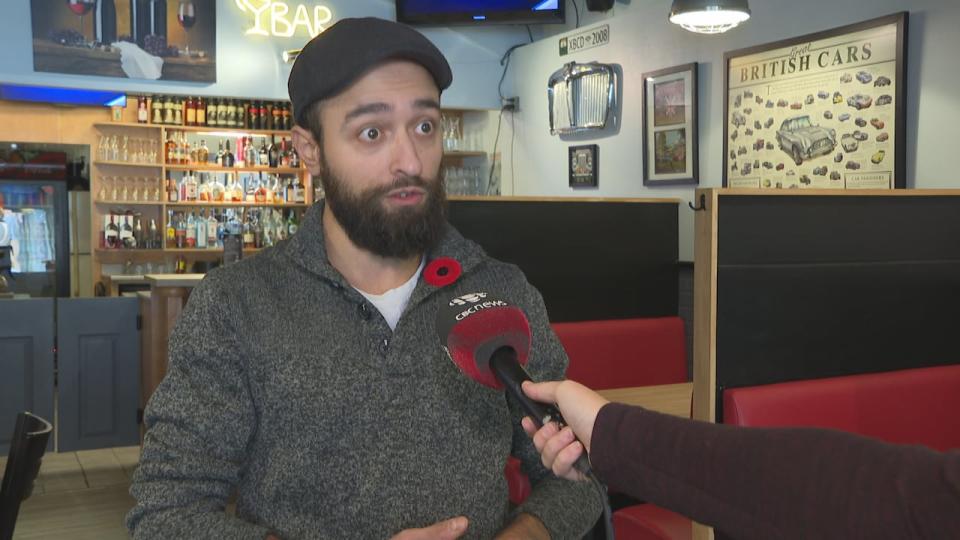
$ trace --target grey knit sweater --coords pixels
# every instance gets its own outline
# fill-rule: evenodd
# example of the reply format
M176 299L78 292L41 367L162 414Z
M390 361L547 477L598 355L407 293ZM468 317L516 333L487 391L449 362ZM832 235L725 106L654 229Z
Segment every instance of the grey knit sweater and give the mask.
M531 324L533 346L527 370L537 380L562 379L567 359L549 324L542 298L516 267L493 260L451 228L431 257L453 257L464 267L459 281L441 289L420 280L394 332L377 312L326 260L321 220L322 203L309 210L300 232L288 241L228 267L214 270L196 287L170 339L168 373L146 407L148 431L130 492L137 500L126 521L135 538L263 538L269 531L284 538L387 538L403 529L424 526L462 514L471 521L465 538L491 538L521 511L539 517L555 539L579 539L600 515L599 499L588 483L563 482L546 470L519 424L520 414L504 394L467 379L443 352L434 333L438 302L475 290L495 290L525 310ZM520 458L535 487L528 500L511 514L503 471L508 453ZM237 493L235 517L223 511L233 491Z

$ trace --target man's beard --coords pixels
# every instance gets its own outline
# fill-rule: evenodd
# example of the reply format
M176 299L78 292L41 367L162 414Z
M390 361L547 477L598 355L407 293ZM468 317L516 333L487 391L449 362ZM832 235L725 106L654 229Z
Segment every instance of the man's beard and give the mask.
M434 180L428 181L419 176L413 177L405 176L396 179L389 185L367 189L357 194L351 193L347 181L330 167L325 158L321 156L321 179L325 192L325 204L332 210L337 221L355 245L380 257L404 259L425 253L435 247L442 237L446 220L446 196L441 168ZM384 198L392 190L405 187L416 187L425 191L423 206L385 209Z

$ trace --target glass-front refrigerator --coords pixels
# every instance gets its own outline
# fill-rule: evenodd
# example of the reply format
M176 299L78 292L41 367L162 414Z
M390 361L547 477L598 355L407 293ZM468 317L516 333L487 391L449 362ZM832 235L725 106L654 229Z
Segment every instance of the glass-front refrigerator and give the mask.
M13 294L19 297L70 297L69 216L66 174L66 154L59 152L32 152L20 151L12 145L0 151L0 277L0 293Z

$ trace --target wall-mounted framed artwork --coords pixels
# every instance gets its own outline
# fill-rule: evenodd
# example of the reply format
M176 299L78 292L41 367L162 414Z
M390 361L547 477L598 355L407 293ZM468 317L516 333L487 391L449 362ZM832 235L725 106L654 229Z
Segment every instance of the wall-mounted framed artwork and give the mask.
M725 53L724 152L723 186L765 189L813 188L826 189L889 189L905 187L905 80L907 13L903 12L834 29Z
M216 67L216 2L208 0L30 0L33 37L34 71L135 79L198 82L215 82L217 78Z
M568 179L570 187L598 187L599 161L599 146L595 144L588 145L570 146L568 152Z
M699 175L698 168L697 75L697 63L690 63L643 74L643 181L645 185L697 184Z

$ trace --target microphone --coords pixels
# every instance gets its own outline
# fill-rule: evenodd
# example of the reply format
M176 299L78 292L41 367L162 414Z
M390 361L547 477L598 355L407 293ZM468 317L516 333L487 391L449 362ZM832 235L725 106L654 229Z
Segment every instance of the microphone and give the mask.
M532 380L524 368L528 360L530 345L530 329L528 320L521 309L488 292L476 292L456 297L440 305L437 317L437 332L440 343L456 366L469 377L482 385L496 389L506 388L507 392L513 396L538 427L552 421L557 422L561 428L566 425L558 409L554 406L534 401L524 394L521 387L523 381ZM585 475L591 470L588 458L584 452L573 466Z

